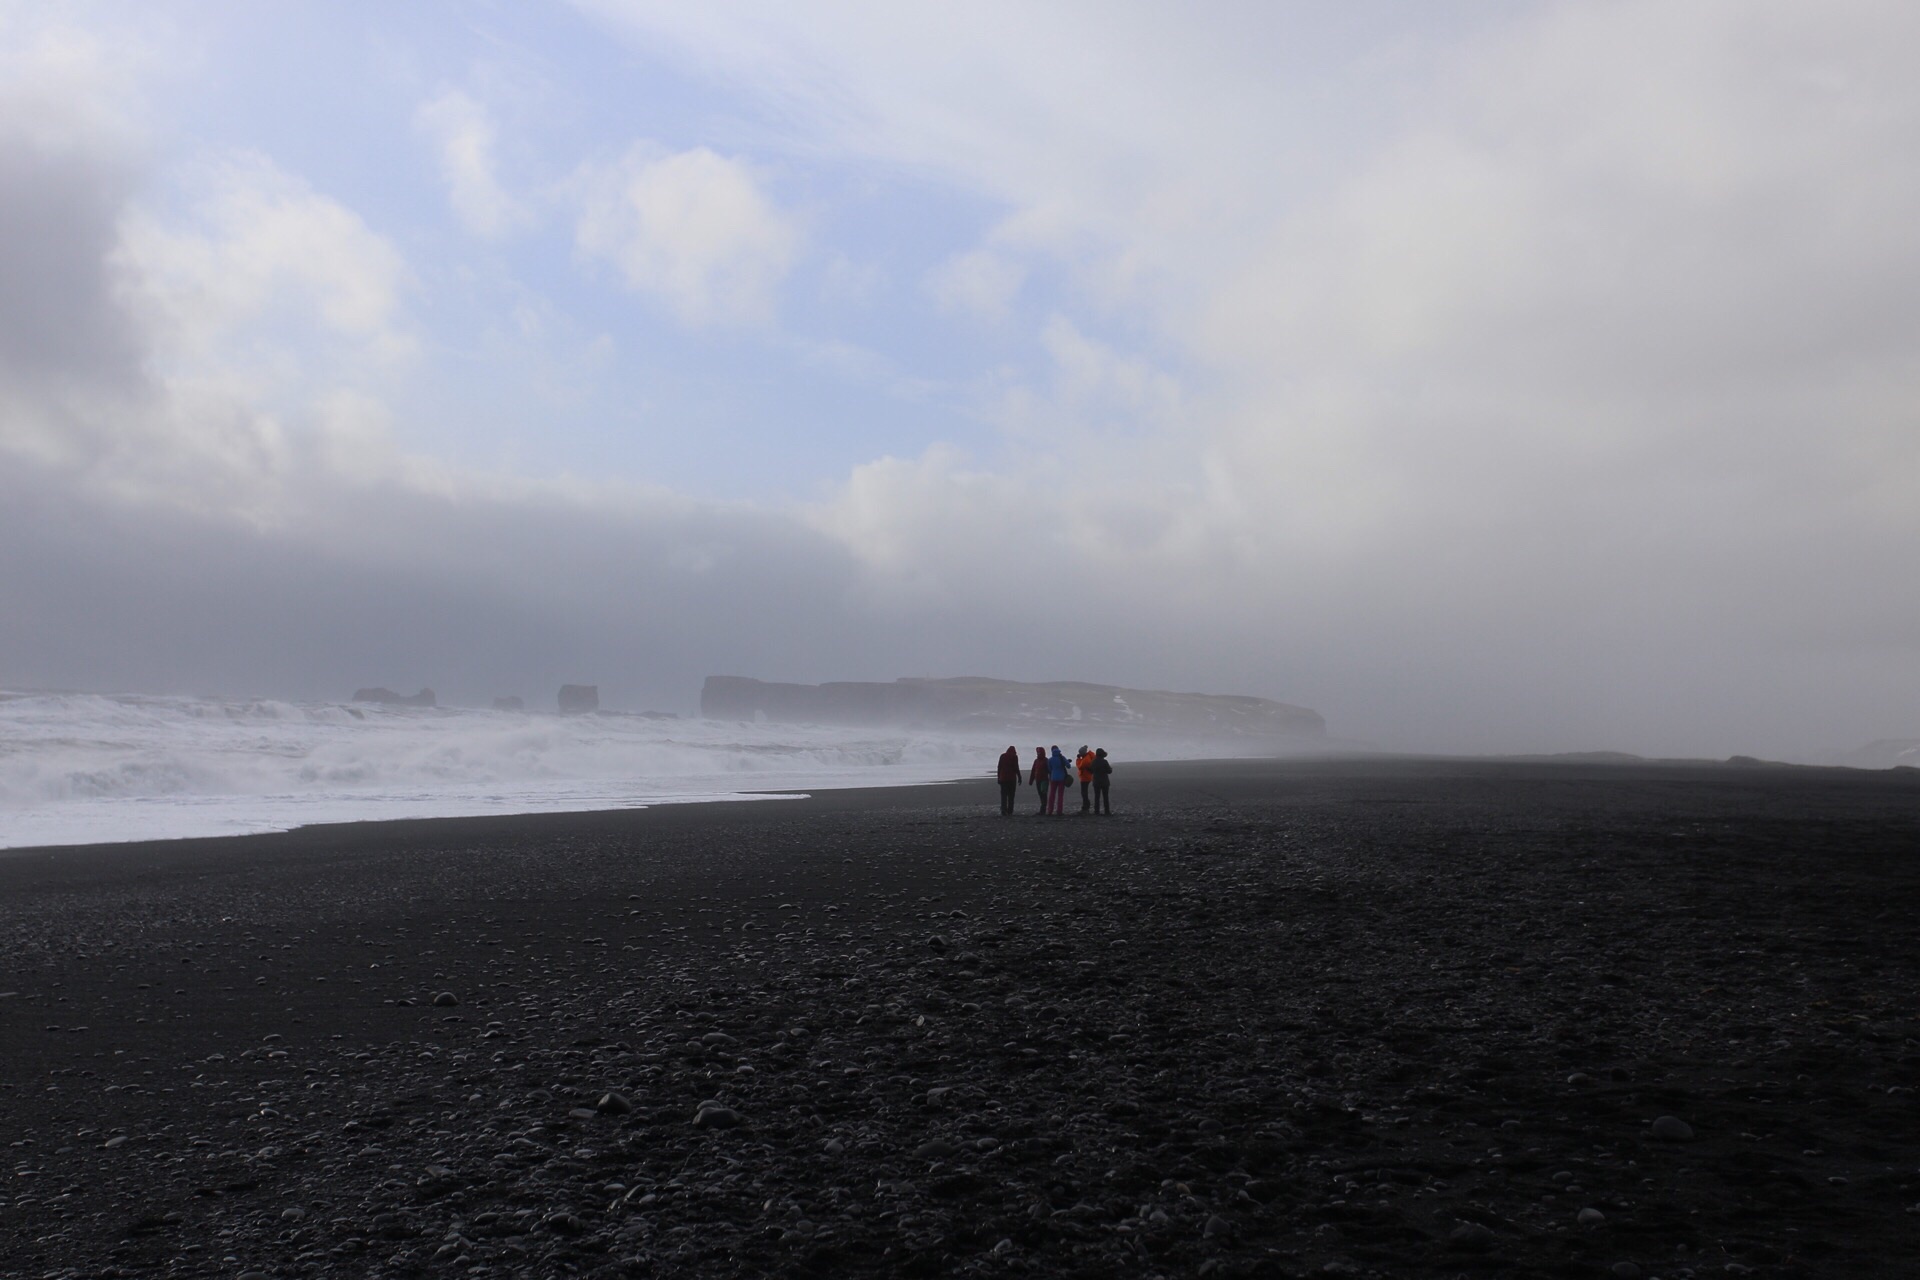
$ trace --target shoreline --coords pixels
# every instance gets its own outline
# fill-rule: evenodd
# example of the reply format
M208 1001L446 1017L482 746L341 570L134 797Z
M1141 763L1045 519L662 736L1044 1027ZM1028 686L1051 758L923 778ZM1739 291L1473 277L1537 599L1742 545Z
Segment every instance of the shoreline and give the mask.
M1912 780L1920 786L1920 769L1867 769L1845 765L1805 764L1734 757L1727 760L1637 757L1605 752L1506 756L1462 756L1368 752L1339 754L1220 757L1125 762L1130 776L1172 775L1250 765L1283 769L1355 769L1389 774L1410 768L1425 771L1453 768L1535 768L1579 770L1731 771L1782 770L1827 772ZM648 800L608 807L370 818L312 822L264 830L0 847L0 861L16 856L152 845L162 847L192 842L263 839L328 828L368 829L369 835L387 827L404 828L411 824L464 823L605 815L693 805L718 805L776 800L806 801L845 792L886 792L992 783L990 772L974 777L749 790Z

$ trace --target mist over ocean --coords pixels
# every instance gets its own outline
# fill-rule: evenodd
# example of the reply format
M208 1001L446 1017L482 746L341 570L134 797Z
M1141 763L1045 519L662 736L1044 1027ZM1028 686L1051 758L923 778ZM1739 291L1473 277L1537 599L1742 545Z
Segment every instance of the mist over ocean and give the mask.
M743 792L913 783L989 773L1002 744L913 732L652 718L614 713L574 716L467 709L127 695L0 693L0 848L243 834L325 822L591 810L728 798Z

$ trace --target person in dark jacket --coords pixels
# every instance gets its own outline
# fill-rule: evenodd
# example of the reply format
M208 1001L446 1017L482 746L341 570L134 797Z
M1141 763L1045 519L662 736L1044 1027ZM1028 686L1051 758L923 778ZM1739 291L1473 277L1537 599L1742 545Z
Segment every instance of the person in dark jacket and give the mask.
M1095 750L1091 767L1093 790L1094 813L1111 816L1110 783L1113 767L1104 748Z
M1040 802L1040 813L1045 814L1048 808L1049 770L1045 747L1036 747L1036 755L1030 769L1029 780L1035 788Z
M1010 817L1014 811L1015 798L1021 779L1021 763L1017 748L1010 745L999 758L997 768L997 779L1000 791L1001 814Z
M1065 796L1073 771L1071 763L1062 753L1058 745L1054 745L1047 762L1049 785L1047 813L1064 816Z

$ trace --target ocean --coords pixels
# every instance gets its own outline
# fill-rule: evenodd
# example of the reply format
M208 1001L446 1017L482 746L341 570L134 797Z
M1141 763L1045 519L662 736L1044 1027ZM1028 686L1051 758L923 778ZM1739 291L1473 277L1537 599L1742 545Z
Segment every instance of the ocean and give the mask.
M471 709L188 697L0 692L0 849L271 832L314 823L594 810L739 798L746 792L800 795L814 789L909 784L965 777L982 778L982 804L992 804L990 777L1003 743L918 732L660 718L611 713L570 716Z

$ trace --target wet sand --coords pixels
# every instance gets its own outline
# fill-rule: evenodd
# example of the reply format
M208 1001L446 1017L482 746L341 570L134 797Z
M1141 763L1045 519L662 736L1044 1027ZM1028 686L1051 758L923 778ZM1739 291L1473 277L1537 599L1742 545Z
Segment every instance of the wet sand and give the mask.
M252 838L0 853L0 1123L10 1159L0 1191L0 1276L1110 1275L1715 1277L1902 1275L1920 1263L1920 941L1920 775L1807 769L1394 761L1133 766L1122 760L1110 819L999 815L993 782L619 813L355 825Z

